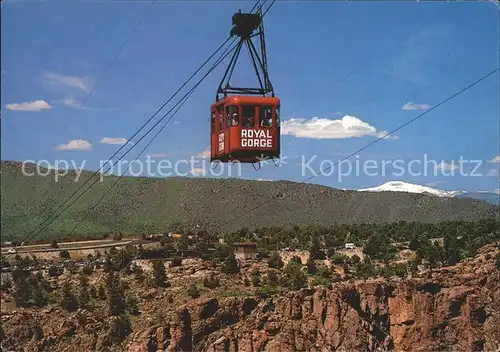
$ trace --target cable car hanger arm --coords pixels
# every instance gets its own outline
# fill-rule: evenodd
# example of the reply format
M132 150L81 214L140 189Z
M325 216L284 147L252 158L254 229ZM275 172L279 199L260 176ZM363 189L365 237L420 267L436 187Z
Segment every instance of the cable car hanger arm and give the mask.
M233 15L232 21L233 27L230 32L231 36L240 36L239 41L237 45L237 49L234 53L218 87L216 97L216 102L221 99L220 95L222 94L224 98L233 93L240 93L265 96L270 93L273 98L275 96L274 89L270 81L267 66L267 59L261 7L255 14L249 13L241 13L241 10ZM241 47L246 44L257 78L259 82L260 88L254 88L232 87L230 82L241 51ZM252 40L255 36L259 36L261 53L259 54Z

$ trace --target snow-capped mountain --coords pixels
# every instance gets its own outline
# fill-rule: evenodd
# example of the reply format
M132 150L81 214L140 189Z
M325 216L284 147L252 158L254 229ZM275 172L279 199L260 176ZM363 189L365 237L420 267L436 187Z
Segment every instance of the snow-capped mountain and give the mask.
M401 192L416 193L432 195L442 197L470 198L477 199L489 202L489 203L498 205L500 200L500 195L494 192L486 191L469 192L461 190L452 190L454 191L441 190L425 186L399 181L390 181L376 187L361 189L357 191L372 192L388 192L386 191Z
M464 193L464 191L450 191L435 189L430 187L399 181L391 181L383 184L379 186L370 188L362 189L357 190L360 191L364 191L377 192L392 191L413 193L417 193L428 194L443 197L454 197L460 194Z

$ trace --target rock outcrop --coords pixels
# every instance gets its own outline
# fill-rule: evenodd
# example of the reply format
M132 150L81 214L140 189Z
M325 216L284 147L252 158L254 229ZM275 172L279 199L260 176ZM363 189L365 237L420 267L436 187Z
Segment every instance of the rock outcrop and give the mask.
M453 266L432 271L425 277L386 280L382 278L336 283L329 287L320 286L263 298L256 296L226 297L222 294L198 299L168 311L168 318L155 321L153 313L166 301L158 292L143 301L140 314L132 318L132 326L116 317L108 317L97 311L80 310L69 313L56 306L46 309L17 309L2 315L1 349L7 351L113 351L150 352L183 351L233 352L287 351L498 351L500 346L499 328L500 324L500 283L495 257L499 250L493 245L482 247L477 256Z
M211 299L182 310L184 324L176 325L175 335L170 327L170 344L163 342L164 351L207 351L211 352L238 351L324 351L346 350L367 351L496 351L500 345L498 333L500 304L498 272L493 261L486 261L481 253L476 258L463 262L456 266L435 271L426 278L384 280L376 279L363 281L338 283L329 288L305 289L266 299L242 298ZM139 335L131 341L131 351L152 351L145 348L151 339L159 337L158 327L145 338Z

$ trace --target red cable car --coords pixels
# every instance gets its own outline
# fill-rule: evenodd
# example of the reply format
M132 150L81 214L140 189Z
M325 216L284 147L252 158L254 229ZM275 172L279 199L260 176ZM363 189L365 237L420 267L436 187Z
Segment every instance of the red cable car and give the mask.
M216 102L211 107L211 115L210 119L211 127L211 161L226 162L257 163L269 159L274 161L280 157L280 122L279 118L280 100L275 96L273 87L269 79L261 10L254 14L248 14L236 13L232 19L233 27L231 31L231 36L236 35L241 37L217 91ZM259 88L246 88L232 87L229 82L243 44L247 46L260 86ZM260 36L261 56L257 51L251 39L255 36ZM258 29L257 34L252 33Z

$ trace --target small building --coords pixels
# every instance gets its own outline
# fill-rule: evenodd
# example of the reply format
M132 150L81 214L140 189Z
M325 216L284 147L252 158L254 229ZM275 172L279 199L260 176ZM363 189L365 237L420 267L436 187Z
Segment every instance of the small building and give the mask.
M345 249L354 249L357 247L353 244L355 243L345 243Z
M246 260L247 259L256 259L257 253L257 247L256 243L246 242L235 242L237 243L233 243L234 253L236 259Z
M182 234L170 232L168 235L170 237L174 239L179 239L184 236Z

